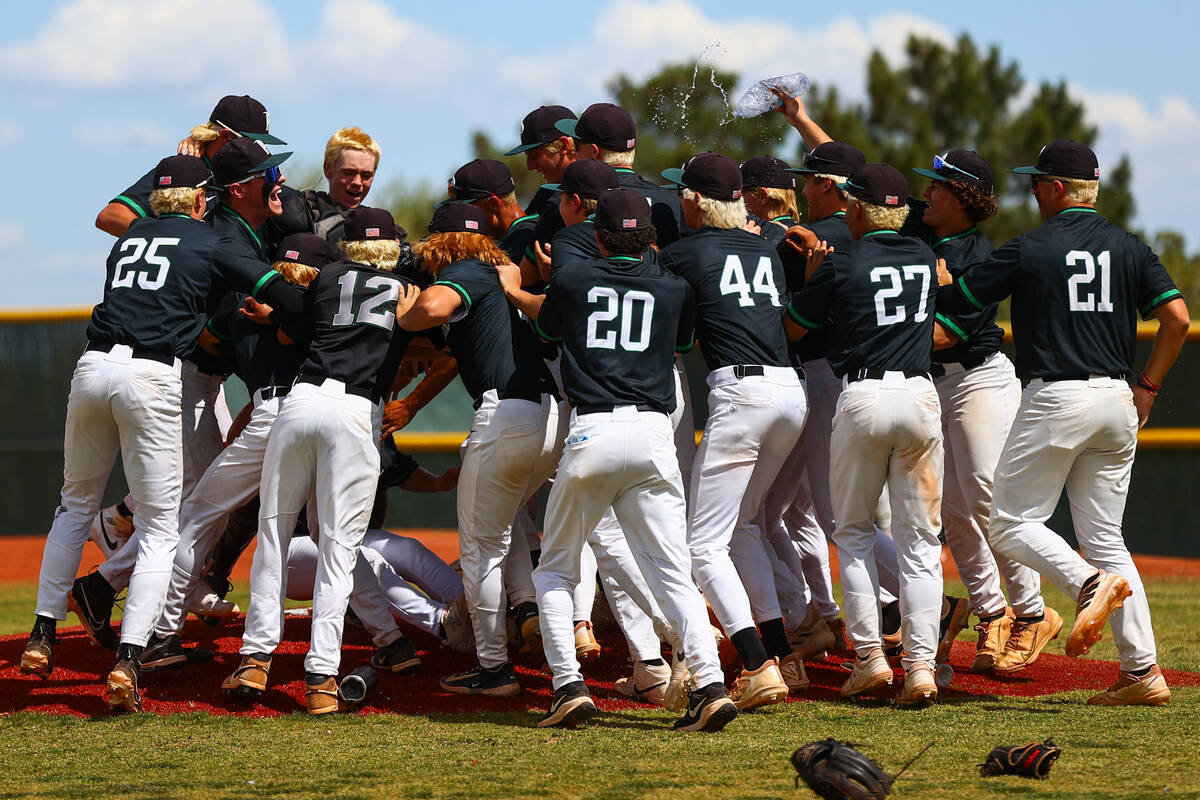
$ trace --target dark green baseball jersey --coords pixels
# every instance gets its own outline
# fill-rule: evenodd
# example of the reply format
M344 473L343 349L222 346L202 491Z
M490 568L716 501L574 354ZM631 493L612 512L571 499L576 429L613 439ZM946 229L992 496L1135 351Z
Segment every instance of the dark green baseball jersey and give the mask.
M988 357L999 350L1003 340L1003 331L995 322L999 303L991 303L981 310L975 308L956 314L936 313L936 322L960 341L952 347L933 351L934 363L957 363L973 361ZM938 238L930 244L937 258L946 259L948 271L956 278L974 265L986 261L995 249L985 236L973 227L954 235Z
M526 214L513 221L498 242L498 246L507 254L512 263L519 265L525 257L536 263L536 255L533 248L539 216L535 214Z
M833 246L836 252L848 248L853 240L845 221L845 211L838 211L819 220L803 223L803 227L813 231L822 240ZM790 343L789 348L793 361L799 363L826 357L829 338L829 328L823 327L811 331L799 341ZM785 242L777 247L783 264L789 292L796 292L803 288L806 265L805 257Z
M679 197L676 191L665 188L642 177L631 169L617 166L616 173L620 187L634 189L646 197L651 206L651 220L656 230L656 242L659 248L663 248L680 239L683 232L683 216Z

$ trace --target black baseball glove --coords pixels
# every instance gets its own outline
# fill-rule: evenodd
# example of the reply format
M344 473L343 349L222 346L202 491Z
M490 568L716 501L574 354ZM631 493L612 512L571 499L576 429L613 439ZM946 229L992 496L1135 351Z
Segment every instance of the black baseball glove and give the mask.
M984 763L979 765L981 774L986 777L1004 774L1012 774L1027 778L1040 779L1048 778L1051 767L1062 751L1050 738L1041 743L1032 743L1021 746L999 746L992 749Z
M884 800L892 788L892 778L873 760L862 754L850 744L829 738L802 746L793 753L791 761L798 773L796 784L802 779L815 794L827 800Z

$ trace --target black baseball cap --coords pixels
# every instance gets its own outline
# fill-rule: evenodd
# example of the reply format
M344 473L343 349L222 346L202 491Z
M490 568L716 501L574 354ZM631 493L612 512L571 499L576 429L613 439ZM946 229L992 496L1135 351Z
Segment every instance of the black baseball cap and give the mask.
M487 234L490 230L488 217L482 209L468 203L458 202L443 205L437 208L429 225L429 234L462 232Z
M230 95L224 97L216 104L210 117L210 122L229 129L243 136L269 144L282 145L287 143L269 134L269 114L261 102L247 95L240 96Z
M208 185L213 179L212 173L202 159L188 155L174 155L162 159L155 168L153 189L187 188L198 188Z
M991 164L974 150L952 150L940 155L933 156L933 169L914 168L914 172L934 180L968 184L976 186L989 195L993 194L994 174Z
M492 159L474 159L458 169L449 182L449 189L454 199L468 202L488 197L492 195L502 196L515 191L515 182L509 168L502 162Z
M504 156L513 156L556 140L565 134L555 126L561 120L576 120L576 115L569 109L560 105L543 105L527 114L523 119L520 136L521 144L507 151Z
M846 181L838 184L839 188L859 200L869 204L887 207L899 207L907 205L908 189L906 180L901 172L888 164L873 162L854 168Z
M285 261L305 265L319 269L332 262L335 258L333 249L325 238L308 233L297 233L288 236L281 240L277 247L275 255L275 261Z
M800 167L787 169L792 172L803 174L829 174L847 177L853 169L866 163L865 155L853 145L842 142L831 141L820 144L807 153Z
M258 140L242 137L229 140L211 158L215 186L226 187L266 171L284 162L291 156L292 152L272 154Z
M370 241L395 240L401 237L401 229L396 226L392 215L386 209L360 206L346 216L343 229L345 241Z
M725 201L733 201L741 198L743 184L742 173L737 163L723 155L711 151L698 154L692 157L680 168L669 168L661 172L662 177L668 181L690 189L710 198Z
M769 155L751 157L740 165L743 187L761 187L787 189L795 189L796 181L793 173L789 172L789 164L782 160Z
M626 152L635 149L636 131L632 116L625 109L610 103L597 103L588 107L578 119L561 119L554 124L557 130L580 141L594 144L608 151Z
M544 184L543 188L584 197L597 198L607 191L618 187L619 181L614 168L607 163L598 159L583 159L574 162L567 167L559 184Z
M594 224L598 229L615 232L642 229L651 226L651 206L646 197L636 190L625 188L617 188L605 192L599 197L594 218Z
M1035 166L1018 167L1013 172L1034 175L1048 175L1081 180L1098 180L1100 176L1097 157L1090 147L1073 140L1057 140L1043 147L1038 156Z

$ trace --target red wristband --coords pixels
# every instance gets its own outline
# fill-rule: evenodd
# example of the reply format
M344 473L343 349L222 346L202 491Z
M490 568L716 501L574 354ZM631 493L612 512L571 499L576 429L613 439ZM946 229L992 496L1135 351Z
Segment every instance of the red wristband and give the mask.
M1153 396L1157 394L1161 389L1161 384L1155 384L1147 379L1144 373L1138 377L1136 385L1148 392Z

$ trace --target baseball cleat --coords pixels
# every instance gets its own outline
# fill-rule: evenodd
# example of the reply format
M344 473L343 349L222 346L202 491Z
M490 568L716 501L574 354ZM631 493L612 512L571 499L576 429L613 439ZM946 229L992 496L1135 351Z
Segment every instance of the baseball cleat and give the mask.
M116 593L97 571L86 576L76 579L67 598L68 609L76 614L92 641L99 646L115 652L119 644L118 636L111 626L110 621Z
M237 669L222 682L222 689L225 693L243 696L255 696L264 692L266 688L271 661L271 657L265 654L243 655Z
M674 730L687 731L719 731L739 714L738 706L730 699L723 684L714 683L689 693L689 699L684 716L673 724Z
M601 654L601 647L594 636L592 621L584 620L576 623L574 627L575 648L577 660L581 662L595 660Z
M799 625L787 631L787 638L793 652L799 655L802 661L818 660L824 657L827 651L835 648L837 643L835 636L824 619L820 617L815 605L810 605L806 615Z
M782 659L779 664L779 669L783 680L790 692L800 692L806 690L810 685L805 669L803 660L797 652L793 652Z
M1034 663L1047 644L1058 636L1063 626L1063 618L1049 606L1044 608L1043 620L1036 622L1023 622L1019 619L1012 622L1011 629L1003 654L994 666L995 672L1003 674L1011 674L1017 672Z
M238 616L241 611L237 603L225 599L215 592L210 590L198 597L194 597L189 606L189 612L204 619L205 623L211 620L220 620Z
M969 670L973 673L981 673L989 671L1000 659L1004 652L1012 627L1014 616L1011 608L1006 608L1005 613L999 617L985 622L981 620L973 629L979 633L976 646L976 652Z
M173 634L164 638L153 635L140 657L141 671L148 672L170 668L178 669L191 664L210 662L214 659L213 651L200 648L183 648L179 634Z
M934 671L929 664L922 662L917 662L907 669L903 686L896 698L896 706L920 708L931 705L935 702L938 694L938 688Z
M872 648L865 658L856 655L850 677L844 682L839 691L842 698L849 698L876 693L884 688L892 685L894 676L892 668L881 648Z
M536 604L531 602L519 604L515 611L516 642L518 646L518 654L524 658L530 658L542 653L540 619Z
M586 685L583 681L574 681L563 686L556 690L549 710L537 723L537 727L575 727L597 714L598 710L588 692Z
M1170 702L1171 694L1160 668L1155 664L1146 675L1138 677L1124 671L1120 672L1116 683L1106 690L1090 697L1088 701L1089 705L1123 706L1128 705L1143 705L1158 706Z
M321 680L310 682L306 679L306 688L305 697L307 712L311 715L321 715L338 711L340 706L337 681L335 676L330 676Z
M472 624L466 604L465 592L459 594L455 602L444 607L439 620L441 627L442 641L445 646L457 652L470 653L475 650L475 643Z
M1076 619L1066 645L1066 655L1073 657L1085 655L1102 638L1104 626L1110 614L1122 606L1125 598L1129 597L1132 593L1127 580L1121 576L1101 570L1086 583L1077 600Z
M111 711L141 712L142 708L142 702L138 688L139 667L136 661L122 658L108 675L106 685L106 701Z
M825 620L829 628L835 639L834 650L843 650L847 649L845 620L841 617L833 617Z
M444 690L459 694L480 694L497 697L512 697L520 694L521 687L516 678L512 663L507 662L495 668L489 669L478 665L474 668L445 677L439 681L439 685Z
M970 605L966 599L954 597L947 595L944 599L944 611L942 615L939 630L939 641L936 654L936 661L946 663L948 659L951 647L958 635L966 628L971 612Z
M29 639L22 654L19 670L20 674L28 674L44 679L48 678L53 669L53 646L56 640L54 627L39 621L34 626Z
M687 667L684 655L682 650L676 650L671 656L671 670L669 683L664 691L663 706L669 710L679 712L688 708L689 694L692 690L691 679L691 674Z
M666 664L652 665L642 661L634 663L632 676L617 679L614 684L614 689L624 695L639 701L664 706L667 688L671 681L672 669Z
M412 644L407 638L401 636L386 646L379 648L370 660L371 666L377 669L402 674L409 674L419 671L421 662Z
M89 536L108 560L125 542L133 532L134 528L132 518L124 515L119 511L120 503L101 510L95 517L89 530Z
M754 671L743 670L735 680L730 696L739 710L748 710L766 705L784 702L788 693L788 688L780 672L778 658L771 658Z

